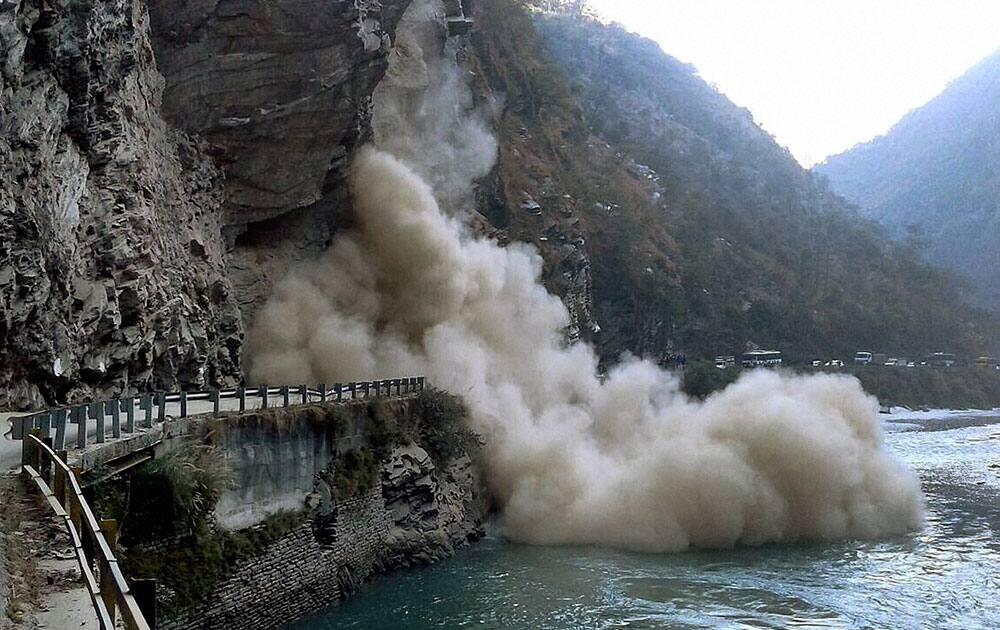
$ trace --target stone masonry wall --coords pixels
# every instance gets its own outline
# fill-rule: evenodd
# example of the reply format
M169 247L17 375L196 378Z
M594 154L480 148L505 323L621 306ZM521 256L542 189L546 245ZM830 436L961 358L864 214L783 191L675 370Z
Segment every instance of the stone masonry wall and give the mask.
M382 552L391 527L391 517L386 510L380 487L375 487L367 494L341 503L338 507L335 541L325 544L317 538L315 520L308 521L274 543L261 555L239 563L229 578L214 591L205 605L160 623L158 627L164 630L207 630L239 627L244 630L278 628L292 621L340 601L355 579L371 575Z
M477 467L468 455L436 459L416 441L424 439L419 432L373 450L368 422L377 408L361 401L339 405L313 405L236 414L213 420L192 418L163 433L156 457L184 448L183 443L210 443L232 463L235 482L216 506L211 526L237 534L268 526L267 516L285 512L303 515L303 523L260 548L252 557L236 561L202 602L157 622L168 630L271 630L340 602L360 585L392 569L427 564L451 556L456 550L481 537L487 499ZM416 397L377 402L379 413L390 414L403 426L418 426L423 420ZM190 543L182 531L177 537L159 541L156 548L136 545L128 553L170 555L171 550ZM362 448L382 456L371 468L340 471L337 466L350 465L347 455ZM339 472L356 475L362 469L374 475L349 497L337 482ZM175 596L168 585L161 583L158 595L164 604Z

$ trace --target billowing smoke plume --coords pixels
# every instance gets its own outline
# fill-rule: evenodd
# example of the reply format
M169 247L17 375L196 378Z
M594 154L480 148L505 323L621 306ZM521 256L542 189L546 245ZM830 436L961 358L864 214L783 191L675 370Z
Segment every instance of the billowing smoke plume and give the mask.
M897 535L919 526L923 514L918 479L884 450L874 402L853 379L830 375L805 378L768 372L756 372L702 403L682 395L674 376L645 361L628 360L599 381L595 353L587 344L567 347L561 334L570 319L563 304L539 283L542 262L536 251L522 244L504 248L469 235L461 220L443 213L434 193L458 199L491 160L470 171L467 150L491 143L460 144L460 136L422 132L383 144L398 154L367 147L356 157L351 180L357 220L316 263L294 270L277 288L250 333L251 379L260 382L329 382L425 373L435 385L465 397L475 427L486 439L489 481L503 508L504 531L514 539L534 543L592 543L655 551L801 540ZM465 156L463 165L437 164L433 186L409 165L427 155ZM382 99L415 99L377 104L396 112L412 111L426 94L406 88L381 93ZM440 72L459 72L453 63L441 62ZM444 81L448 88L467 94L458 82ZM433 143L451 143L442 154ZM405 135L408 124L392 127Z

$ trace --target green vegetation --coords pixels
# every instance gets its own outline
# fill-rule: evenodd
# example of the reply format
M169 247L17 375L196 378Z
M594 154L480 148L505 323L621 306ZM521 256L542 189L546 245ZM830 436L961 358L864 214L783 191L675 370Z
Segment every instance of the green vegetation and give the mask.
M368 435L370 447L377 461L384 458L392 449L412 442L422 446L437 463L442 464L458 456L472 453L480 447L481 439L467 426L468 412L463 401L458 397L438 389L426 389L418 394L416 406L407 408L399 401L377 400L368 404Z
M183 536L164 550L138 550L133 553L126 552L123 564L127 575L136 578L153 578L173 596L159 602L167 614L183 610L204 601L219 582L227 577L237 562L260 554L268 545L284 536L305 522L305 514L301 512L284 512L268 516L264 523L251 529L232 532L216 529L206 521L196 523L192 532Z
M739 368L718 369L714 363L697 361L688 364L683 374L682 385L682 390L688 395L696 398L703 399L709 395L724 388L735 381L739 376L741 372Z
M822 368L797 370L803 373L834 373L851 375L859 380L865 391L879 399L880 403L887 406L903 406L915 409L926 408L960 409L964 408L989 409L1000 407L1000 371L972 367L943 369L929 368L863 367L851 366L841 369ZM704 398L735 381L743 371L739 368L721 370L708 363L696 363L688 366L683 378L683 390L689 395L700 398Z
M705 356L742 350L748 342L782 349L793 358L818 352L844 354L866 345L899 348L899 352L918 353L937 346L973 354L989 341L992 326L967 305L954 278L921 262L915 250L892 244L882 230L825 189L743 111L702 81L692 68L664 54L656 44L615 28L580 19L555 17L540 21L550 51L578 82L589 123L625 153L654 169L660 176L665 201L656 222L666 227L677 246L673 259L682 283L673 321L666 318L674 345ZM607 285L595 274L595 298L600 313L612 313L621 287Z
M422 391L418 398L418 407L422 423L417 441L436 462L445 462L460 456L474 453L481 445L481 438L467 427L468 412L462 400L458 397L436 389Z
M266 546L305 522L304 512L284 512L270 516L259 526L236 533L215 529L212 514L218 499L231 483L231 472L227 461L210 445L192 445L146 464L124 477L101 482L90 490L97 512L104 517L117 519L121 527L120 542L124 550L118 555L126 574L134 578L154 578L171 596L160 602L167 613L182 610L204 600L219 581L225 578L236 562L259 554Z
M219 498L232 484L231 470L225 458L220 455L214 447L206 445L192 445L181 450L156 459L132 471L128 476L100 482L88 490L97 512L106 518L115 518L119 523L120 542L126 546L152 543L196 531L200 524L208 521ZM93 476L100 478L104 477L98 469Z
M413 442L424 448L435 462L442 465L459 456L475 453L481 443L480 438L467 427L468 412L460 398L437 389L427 389L418 394L416 407L407 407L399 401L385 400L370 401L367 406L369 447L350 451L337 458L327 479L339 500L362 495L374 487L378 480L379 463L395 448Z
M124 569L130 577L156 579L166 595L160 602L168 615L202 602L219 582L227 577L237 562L259 555L267 546L307 522L307 511L279 513L268 517L260 526L232 533L215 527L214 510L219 499L232 483L232 472L228 461L214 446L198 442L142 465L128 474L97 483L89 490L97 514L119 520L123 552L119 555ZM366 420L368 446L344 453L333 463L326 478L338 500L364 495L379 484L380 463L397 447L413 442L422 445L439 465L465 453L472 454L479 446L480 440L466 425L467 411L460 399L438 390L424 390L414 402L395 400L374 400L364 403L333 406L313 405L297 409L295 419L300 422L333 426L336 432L348 433L356 421ZM287 411L271 410L220 420L206 429L205 442L238 424L245 428L273 430L280 433L288 428L291 418Z
M488 90L504 94L507 106L500 122L499 194L509 207L517 208L522 190L544 197L541 191L550 188L553 192L545 202L546 214L540 221L517 210L508 210L501 221L491 214L492 221L518 239L535 243L546 224L556 223L569 242L579 236L585 240L603 334L595 338L585 329L584 337L597 343L603 357L613 362L625 349L640 355L657 355L667 351L673 319L679 316L681 285L673 260L677 246L661 220L652 182L634 177L626 160L590 130L581 102L580 88L557 62L524 6L536 4L504 0L485 0L476 4L482 27L474 41ZM540 248L546 262L543 279L547 289L563 297L573 288L564 278L580 270L577 257L557 240ZM566 85L559 98L544 99L544 107L534 107L533 86L540 75L549 85Z
M896 243L804 169L743 111L699 78L694 68L665 55L655 43L577 14L532 14L524 8L553 3L483 0L477 3L480 27L474 42L485 88L505 95L507 107L500 120L499 188L509 210L488 212L492 221L518 239L535 242L548 223L561 220L549 201L540 219L516 210L522 190L537 196L548 186L572 198L574 228L584 237L591 267L595 315L603 330L593 338L604 361L613 363L623 351L659 358L673 349L693 356L739 353L750 344L781 349L791 360L816 355L848 355L859 347L892 347L898 353L915 355L936 347L967 354L987 353L997 337L998 322L968 306L961 284L948 274L924 263L917 249ZM567 260L562 246L542 245L546 287L565 296ZM652 167L656 180L636 172L635 163Z
M859 379L866 391L877 397L882 404L893 406L906 406L912 408L968 408L991 409L1000 406L1000 371L977 368L953 368L949 369L876 367L872 368L852 367L843 370Z
M337 499L342 500L364 495L372 489L378 481L379 461L371 449L363 448L350 451L337 459L332 466L333 473L331 486Z

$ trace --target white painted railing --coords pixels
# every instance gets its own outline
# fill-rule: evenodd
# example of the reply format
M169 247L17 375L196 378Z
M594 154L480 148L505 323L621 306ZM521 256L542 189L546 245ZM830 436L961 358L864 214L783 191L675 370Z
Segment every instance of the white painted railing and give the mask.
M211 412L203 411L196 414L236 411L242 412L252 408L264 409L275 406L345 401L407 395L423 391L425 384L424 377L345 383L312 387L306 385L273 387L267 385L253 388L240 387L234 389L171 393L164 392L47 410L11 419L11 437L15 440L22 440L37 428L43 438L52 437L52 448L57 451L66 449L68 425L77 425L75 448L84 449L92 437L96 443L104 443L109 435L114 438L153 426L154 421L163 422L166 418L168 405L175 405L178 413L169 415L179 418L189 417L191 403L202 402L212 403Z

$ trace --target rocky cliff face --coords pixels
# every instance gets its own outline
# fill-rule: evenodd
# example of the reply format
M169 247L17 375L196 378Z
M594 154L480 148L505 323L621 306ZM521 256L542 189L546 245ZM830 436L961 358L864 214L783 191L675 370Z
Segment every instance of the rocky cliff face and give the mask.
M392 30L409 0L297 0L276 4L262 0L145 2L141 0L99 2L23 0L0 2L0 46L4 61L0 78L0 194L0 401L0 407L33 407L130 391L221 385L239 380L243 324L291 262L323 249L340 217L345 193L339 183L352 149L368 137L371 94L383 73Z
M346 196L344 170L354 149L370 138L371 95L386 70L393 30L410 0L283 0L278 11L273 1L253 0L220 3L216 0L150 3L154 46L159 67L166 78L163 113L170 123L207 141L209 152L226 173L223 223L228 226L229 270L247 324L291 263L319 254L343 219Z
M351 148L367 136L371 93L384 71L392 30L407 2L403 0L339 0L293 0L276 3L253 0L222 2L215 0L192 0L183 2L159 2L150 4L157 61L167 81L163 115L178 127L205 138L226 173L226 224L241 225L260 221L317 203L340 178L340 171Z
M154 388L222 384L237 377L242 329L223 261L221 233L222 176L192 139L171 129L158 114L163 82L155 67L145 4L137 0L99 2L25 0L0 3L0 126L0 309L0 406L32 406L127 391L147 391Z
M383 569L420 565L450 557L456 548L482 536L482 525L485 514L485 503L479 473L468 456L463 455L439 467L425 450L416 444L411 444L395 450L383 465L381 471L381 486L387 512L391 515L392 524L383 551L380 563Z

